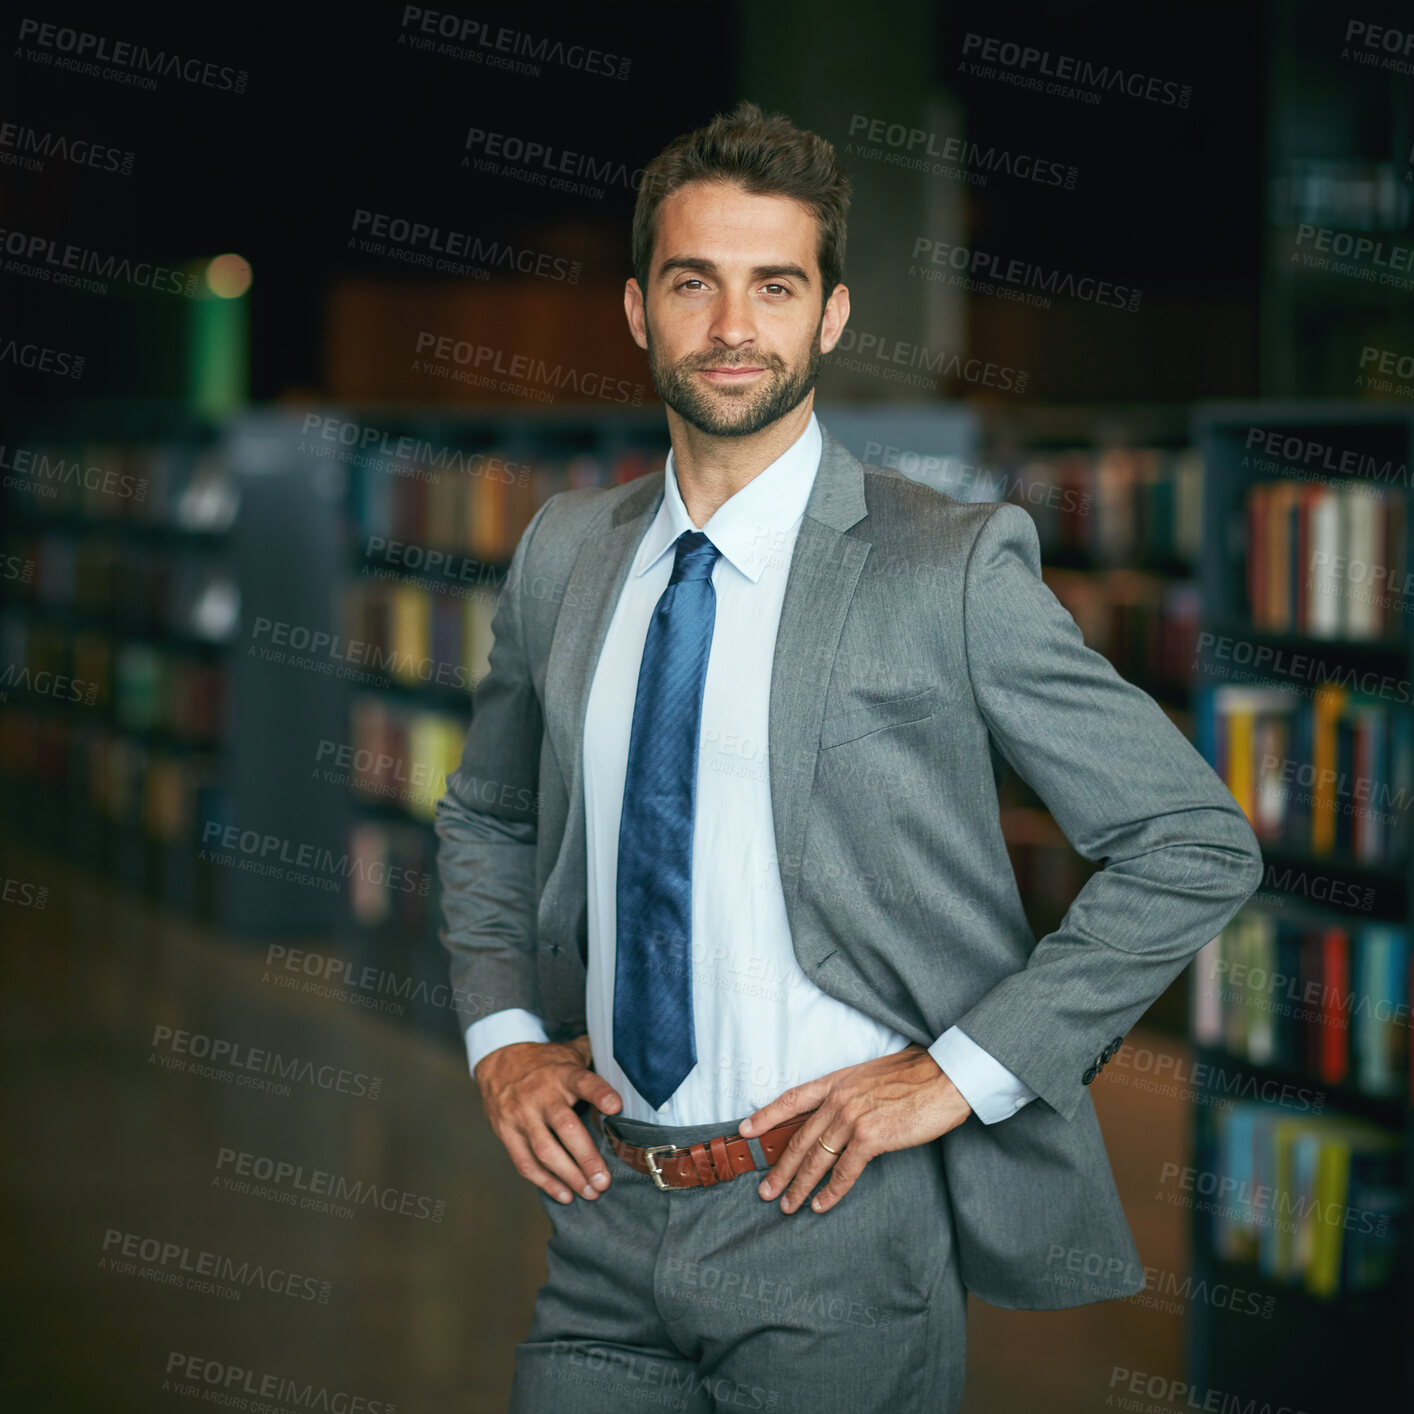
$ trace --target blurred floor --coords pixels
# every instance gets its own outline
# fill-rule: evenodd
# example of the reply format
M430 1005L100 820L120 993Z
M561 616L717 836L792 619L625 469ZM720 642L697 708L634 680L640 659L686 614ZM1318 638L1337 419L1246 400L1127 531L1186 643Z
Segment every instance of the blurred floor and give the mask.
M223 941L49 860L8 850L0 858L3 876L50 886L44 909L0 902L4 1066L3 1131L5 1322L11 1351L0 1385L5 1410L180 1411L204 1391L248 1389L269 1375L410 1411L505 1409L514 1346L528 1328L549 1228L532 1189L517 1177L485 1122L463 1060L450 1049L348 1003L280 989L266 965L264 943ZM1104 1407L1115 1365L1178 1376L1183 1370L1183 1317L1122 1301L1054 1313L1004 1311L971 1302L967 1414L1085 1414ZM1113 1074L1093 1087L1122 1196L1145 1263L1182 1276L1187 1258L1186 1212L1153 1201L1160 1163L1186 1151L1187 1103L1142 1092ZM152 1043L159 1026L313 1062L285 1097L166 1067L173 1045ZM334 1214L296 1206L329 1180L336 1173L355 1196ZM377 1099L332 1089L337 1069L382 1080ZM236 1171L258 1163L302 1170L274 1187ZM181 1375L187 1359L216 1362L196 1384ZM1148 1035L1153 1051L1173 1050L1173 1042Z

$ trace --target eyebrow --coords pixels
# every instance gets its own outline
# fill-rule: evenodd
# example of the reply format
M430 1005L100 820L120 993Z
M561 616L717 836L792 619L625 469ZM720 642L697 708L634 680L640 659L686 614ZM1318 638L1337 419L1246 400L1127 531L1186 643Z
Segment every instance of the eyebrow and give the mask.
M714 276L719 273L716 263L703 258L688 256L676 256L664 260L657 269L660 278L676 270L693 271ZM750 273L752 281L776 277L789 277L808 287L812 283L806 271L798 265L787 263L754 266Z

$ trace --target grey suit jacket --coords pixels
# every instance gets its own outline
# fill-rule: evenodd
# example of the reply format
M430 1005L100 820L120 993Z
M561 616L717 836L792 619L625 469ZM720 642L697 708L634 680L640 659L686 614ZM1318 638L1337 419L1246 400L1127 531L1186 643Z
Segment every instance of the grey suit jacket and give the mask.
M926 1046L955 1023L1039 1095L1013 1116L988 1127L974 1117L940 1139L966 1286L1001 1307L1054 1308L1134 1293L1145 1283L1086 1086L1131 1025L1258 887L1262 866L1257 840L1230 792L1154 701L1083 644L1080 629L1041 580L1038 538L1030 515L1014 504L965 504L883 468L862 464L825 428L822 458L790 563L770 683L768 763L780 877L795 956L817 986ZM539 509L516 549L495 616L490 670L479 686L461 763L437 808L445 942L463 1025L509 1006L533 1011L557 1041L586 1032L587 879L581 748L588 688L631 559L662 498L661 471L617 487L560 492ZM1037 942L1028 927L1000 827L997 786L1006 762L1035 788L1076 850L1103 866L1082 888L1057 929Z

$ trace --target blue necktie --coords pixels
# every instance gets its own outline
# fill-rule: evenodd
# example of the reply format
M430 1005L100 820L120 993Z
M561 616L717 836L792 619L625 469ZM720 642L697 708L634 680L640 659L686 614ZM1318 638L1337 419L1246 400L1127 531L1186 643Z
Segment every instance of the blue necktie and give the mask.
M615 1059L638 1091L657 1110L669 1099L696 1063L691 986L691 876L694 808L703 689L714 629L716 600L710 576L720 552L700 530L680 535L670 582L658 601L646 635L632 723L618 844L616 955L613 1026Z

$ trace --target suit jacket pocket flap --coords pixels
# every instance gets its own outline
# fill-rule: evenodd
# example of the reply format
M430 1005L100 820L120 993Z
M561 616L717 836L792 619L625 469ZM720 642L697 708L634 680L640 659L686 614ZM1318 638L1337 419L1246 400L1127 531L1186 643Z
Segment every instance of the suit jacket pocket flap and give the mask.
M882 729L927 718L937 709L938 691L935 685L923 690L887 700L865 703L856 702L840 710L827 710L822 729L821 749L840 745Z

